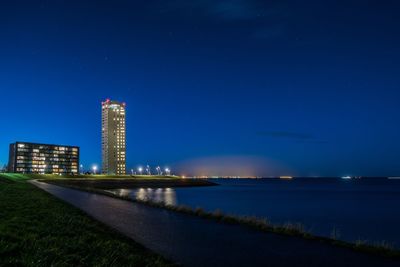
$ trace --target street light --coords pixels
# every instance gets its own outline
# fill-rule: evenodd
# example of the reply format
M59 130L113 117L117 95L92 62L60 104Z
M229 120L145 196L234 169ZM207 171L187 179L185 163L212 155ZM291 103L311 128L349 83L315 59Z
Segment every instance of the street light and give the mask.
M151 176L151 170L149 165L147 165L146 168L147 175Z
M160 166L158 166L156 167L157 173L158 175L162 175L161 169Z
M171 171L169 168L165 168L165 171L167 175L170 175Z
M141 175L142 175L143 169L142 167L139 167L138 170L140 174Z
M92 168L95 175L96 175L97 167L95 164Z

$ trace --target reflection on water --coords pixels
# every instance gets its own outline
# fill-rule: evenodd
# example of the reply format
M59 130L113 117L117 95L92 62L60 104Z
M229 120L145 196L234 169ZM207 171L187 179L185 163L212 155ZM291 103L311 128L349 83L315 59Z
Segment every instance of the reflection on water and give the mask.
M142 188L138 189L132 189L134 190L127 189L123 189L111 190L119 196L145 201L150 201L154 202L163 203L167 205L176 205L176 193L174 189L170 188L159 188L155 189L149 188Z
M219 208L223 213L244 216L255 216L261 218L267 218L271 223L282 224L289 222L303 224L306 230L317 235L331 237L333 229L340 232L340 238L347 241L366 240L377 242L384 240L395 247L400 249L400 214L398 210L400 203L400 180L376 179L356 179L352 180L303 178L287 180L277 179L225 179L213 180L221 186L180 188L170 189L137 189L131 190L121 189L116 193L135 199L163 202L169 205L182 205L194 208L198 207L211 212Z

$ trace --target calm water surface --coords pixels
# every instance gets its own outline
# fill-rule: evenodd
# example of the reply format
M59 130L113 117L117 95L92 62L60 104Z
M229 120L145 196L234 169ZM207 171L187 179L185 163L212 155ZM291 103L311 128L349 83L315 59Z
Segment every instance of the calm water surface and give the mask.
M199 207L211 211L218 209L230 214L255 216L266 218L271 222L280 224L290 222L303 224L307 230L319 235L328 236L332 234L333 229L337 230L340 239L354 241L359 239L374 242L386 241L397 247L400 247L400 180L374 179L345 180L339 179L299 179L290 180L268 179L210 179L221 186L168 189L146 189L130 190L122 189L116 190L119 194L128 195L132 198L152 200L174 205L187 205L194 208Z

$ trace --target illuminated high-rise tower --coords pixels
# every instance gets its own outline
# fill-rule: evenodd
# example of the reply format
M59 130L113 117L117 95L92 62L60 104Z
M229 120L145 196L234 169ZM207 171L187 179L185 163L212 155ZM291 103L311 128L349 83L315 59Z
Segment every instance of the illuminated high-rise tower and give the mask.
M125 120L126 116L125 111L125 103L121 103L116 101L111 101L108 99L104 102L102 102L102 173L107 174L123 175L126 174L126 129Z

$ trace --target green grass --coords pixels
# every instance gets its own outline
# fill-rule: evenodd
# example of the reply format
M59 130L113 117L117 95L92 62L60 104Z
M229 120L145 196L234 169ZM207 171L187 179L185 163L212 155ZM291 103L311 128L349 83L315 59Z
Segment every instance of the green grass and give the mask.
M32 178L23 174L11 173L0 173L0 179L2 178L14 181L24 181L32 179Z
M0 266L173 266L159 256L154 254L130 239L87 216L79 210L53 197L47 193L25 182L20 176L2 174L0 178Z

